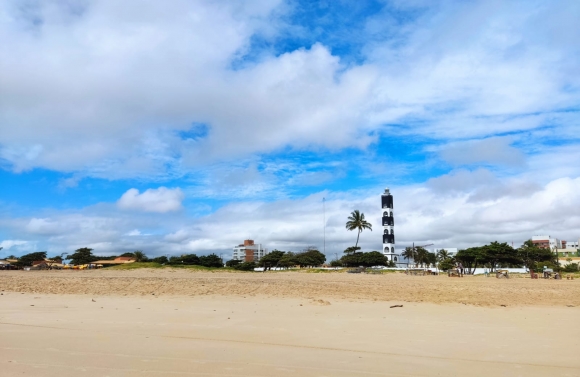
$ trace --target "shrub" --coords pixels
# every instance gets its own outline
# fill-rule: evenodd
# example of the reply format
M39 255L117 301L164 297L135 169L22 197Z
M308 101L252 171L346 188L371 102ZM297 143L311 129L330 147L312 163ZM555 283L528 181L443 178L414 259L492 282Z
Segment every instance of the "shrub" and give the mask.
M562 271L565 272L577 272L580 270L579 268L579 264L577 263L570 263L568 264L562 268Z
M255 262L245 262L235 265L233 268L237 270L246 271L254 271L254 270L257 266Z
M240 264L241 263L243 263L239 260L235 260L233 259L226 262L226 264L227 267L234 267Z
M162 264L167 264L169 261L167 257L165 256L161 256L159 257L154 258L150 261L157 263Z
M214 267L218 268L223 267L223 261L220 257L215 254L208 254L210 255L198 257L200 266L210 267Z

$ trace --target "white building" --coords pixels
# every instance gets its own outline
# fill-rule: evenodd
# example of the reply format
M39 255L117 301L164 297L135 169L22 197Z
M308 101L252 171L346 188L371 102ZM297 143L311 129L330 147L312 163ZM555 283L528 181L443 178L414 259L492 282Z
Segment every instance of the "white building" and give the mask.
M262 247L262 244L255 244L253 240L244 240L244 243L237 246L233 248L233 254L232 259L241 261L246 262L256 262L268 253L266 249Z
M537 236L533 236L532 239L532 243L536 246L540 247L541 248L548 248L552 250L555 248L560 249L562 249L562 241L556 238L552 237L548 235L541 235ZM565 245L565 240L564 243Z
M579 243L580 245L580 238L578 241L566 242L565 245L564 249L574 251L578 250L580 248ZM562 246L564 246L563 244Z

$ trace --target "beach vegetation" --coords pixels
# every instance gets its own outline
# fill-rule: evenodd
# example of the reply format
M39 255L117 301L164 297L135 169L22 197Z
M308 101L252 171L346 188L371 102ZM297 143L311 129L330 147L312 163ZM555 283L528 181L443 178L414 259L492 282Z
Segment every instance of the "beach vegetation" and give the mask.
M254 270L257 266L258 265L254 262L241 262L243 263L239 263L232 267L236 270L243 271L254 271Z
M166 264L170 261L169 260L166 256L158 256L160 257L152 258L151 261L152 262L160 264Z
M26 267L32 266L33 262L38 261L42 261L46 259L47 253L46 251L40 251L42 252L37 252L26 254L18 258L17 262L13 263L16 266L21 268Z
M267 270L271 269L273 267L277 267L280 260L283 257L285 253L284 251L276 250L276 249L265 255L258 261L258 265L265 268Z
M135 262L144 262L148 261L148 258L143 251L139 250L137 250L132 253L135 260Z
M225 263L226 267L234 267L242 263L242 261L234 259L230 260Z
M75 250L75 253L68 255L66 259L71 261L70 263L74 265L79 265L88 264L97 260L101 258L97 257L92 253L93 249L85 247Z

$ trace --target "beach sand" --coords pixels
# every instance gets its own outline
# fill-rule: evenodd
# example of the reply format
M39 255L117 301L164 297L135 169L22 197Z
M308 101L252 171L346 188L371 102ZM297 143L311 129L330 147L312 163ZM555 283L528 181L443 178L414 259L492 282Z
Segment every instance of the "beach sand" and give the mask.
M580 376L580 332L576 323L580 313L578 281L533 281L526 279L415 277L400 275L373 275L286 273L245 274L192 272L181 270L137 270L133 271L90 271L30 272L8 271L0 275L0 376L180 376L456 376Z

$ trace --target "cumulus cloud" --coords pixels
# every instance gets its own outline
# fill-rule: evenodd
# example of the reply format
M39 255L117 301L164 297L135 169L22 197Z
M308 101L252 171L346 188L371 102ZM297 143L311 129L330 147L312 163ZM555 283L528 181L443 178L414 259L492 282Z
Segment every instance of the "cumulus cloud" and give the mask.
M273 151L289 146L298 149L364 147L376 140L377 132L389 134L418 134L436 139L483 138L506 132L532 131L547 124L564 131L572 127L560 110L578 103L576 88L580 83L575 73L580 45L573 37L580 9L575 3L541 2L533 8L526 2L448 2L434 6L410 6L413 16L394 21L393 9L409 11L403 2L386 8L367 22L363 60L347 64L326 44L315 42L277 55L268 50L251 52L254 38L274 40L288 29L286 14L292 10L281 1L238 3L178 0L165 5L155 1L93 1L54 1L32 2L4 1L0 6L1 18L10 22L0 23L0 79L3 83L0 105L0 123L6 125L0 137L0 158L16 172L38 167L108 178L173 175L212 162ZM495 156L473 156L467 160L522 164L521 156L504 144ZM194 138L182 134L200 121L207 125L207 134ZM458 161L460 151L445 154L452 161ZM259 58L243 61L249 51Z
M161 187L157 189L149 189L141 193L137 189L133 188L124 193L121 198L117 201L117 205L120 209L127 210L136 210L138 211L164 213L182 210L182 202L184 198L184 195L180 188L170 189L165 187Z

